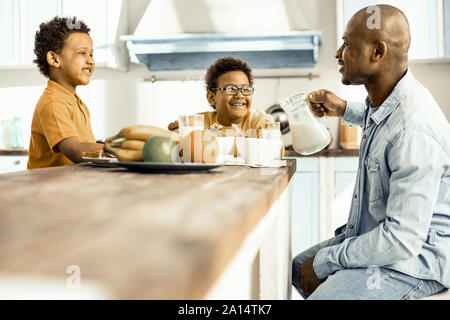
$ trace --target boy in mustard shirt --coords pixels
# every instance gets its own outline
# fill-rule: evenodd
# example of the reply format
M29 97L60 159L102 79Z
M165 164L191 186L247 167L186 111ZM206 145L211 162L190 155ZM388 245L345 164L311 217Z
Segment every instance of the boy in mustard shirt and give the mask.
M50 21L41 24L35 36L35 53L37 57L34 61L43 75L49 78L47 85L35 108L31 128L31 134L27 169L65 165L82 162L81 152L102 152L103 144L96 143L91 127L89 110L75 92L78 85L87 85L95 69L95 63L93 57L93 43L89 33L90 29L82 22L75 18L71 19L56 17Z

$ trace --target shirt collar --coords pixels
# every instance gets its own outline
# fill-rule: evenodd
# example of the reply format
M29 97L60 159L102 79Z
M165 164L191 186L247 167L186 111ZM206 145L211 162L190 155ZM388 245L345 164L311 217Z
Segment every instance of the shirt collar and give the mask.
M63 86L56 82L51 80L48 80L47 85L47 89L49 89L49 90L57 93L70 103L75 105L80 102L81 104L81 100L77 94L73 94L67 89L63 87Z
M406 94L407 90L414 78L410 70L408 70L398 83L397 83L392 92L375 113L370 117L377 125L387 117L394 111ZM371 102L369 96L366 99L366 105L371 108Z

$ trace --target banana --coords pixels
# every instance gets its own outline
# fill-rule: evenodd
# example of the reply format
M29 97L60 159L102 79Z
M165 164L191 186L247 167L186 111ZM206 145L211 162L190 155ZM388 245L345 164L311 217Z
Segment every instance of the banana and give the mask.
M124 138L128 140L138 140L147 141L150 137L155 136L168 137L178 142L179 140L179 135L171 131L157 127L149 125L141 125L135 124L137 125L131 125L124 128L116 135L107 139L106 142L111 142L115 140L120 138Z
M109 143L110 147L114 147L121 148L125 149L138 150L142 151L144 147L145 143L145 141L141 140L130 140L126 139L128 140L118 141L113 141Z
M127 162L130 161L143 161L143 159L142 150L136 150L120 148L116 147L112 147L109 143L105 143L105 151L117 157L119 161Z
M127 140L129 139L122 141L121 147L125 149L139 150L142 151L144 147L145 143L145 141L141 140Z

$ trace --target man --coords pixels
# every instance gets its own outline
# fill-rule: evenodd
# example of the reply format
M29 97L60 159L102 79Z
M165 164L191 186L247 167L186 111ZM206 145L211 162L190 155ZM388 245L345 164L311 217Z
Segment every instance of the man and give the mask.
M410 41L409 24L404 14L396 8L388 5L379 5L379 28L371 28L368 19L373 18L371 10L363 9L356 13L348 23L343 38L344 43L336 53L342 76L342 83L346 85L364 85L368 93L365 105L344 101L329 91L321 90L310 93L308 98L312 111L318 116L343 116L344 124L362 126L363 134L360 149L359 168L348 223L335 231L335 237L320 243L295 257L293 263L293 284L302 296L309 299L417 299L434 294L450 286L450 126L429 91L416 80L408 69L408 52Z

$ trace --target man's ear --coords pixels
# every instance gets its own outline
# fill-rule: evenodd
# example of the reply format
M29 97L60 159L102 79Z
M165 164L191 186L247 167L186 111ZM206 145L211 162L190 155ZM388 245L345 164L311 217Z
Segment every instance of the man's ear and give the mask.
M215 108L215 96L214 92L213 92L209 90L208 89L206 96L207 99L209 104L213 107Z
M59 66L60 68L60 63L58 55L54 52L52 51L48 51L46 57L47 62L50 66L58 68Z
M387 55L388 47L385 41L377 41L375 44L373 53L372 58L373 61L379 61L383 59Z

